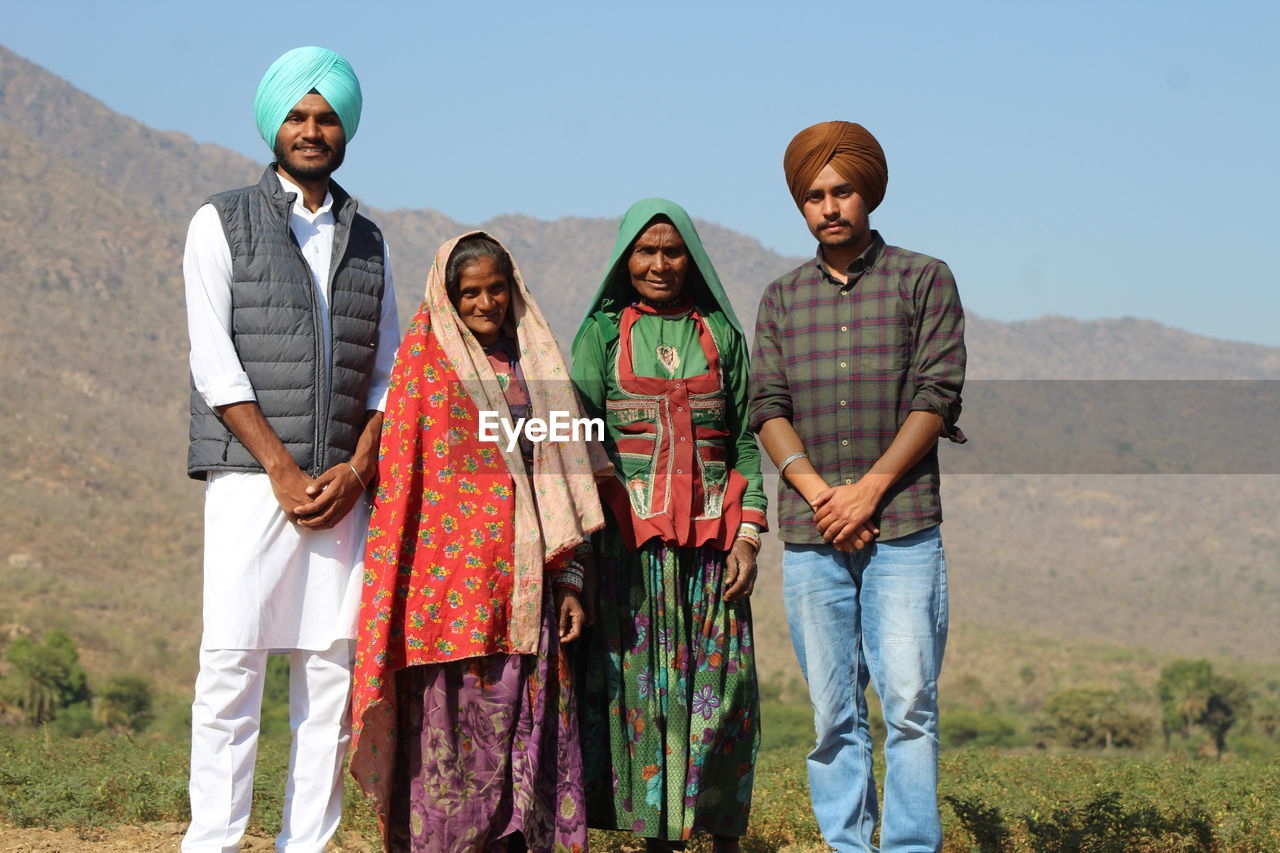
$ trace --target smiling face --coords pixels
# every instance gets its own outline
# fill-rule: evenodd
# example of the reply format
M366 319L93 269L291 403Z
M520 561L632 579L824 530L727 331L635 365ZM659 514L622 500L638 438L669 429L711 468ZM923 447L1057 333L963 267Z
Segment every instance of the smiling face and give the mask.
M312 93L306 95L289 111L277 133L273 151L277 162L286 173L297 179L305 181L325 179L342 164L345 154L345 133L338 115L323 96Z
M869 215L865 201L850 182L838 173L829 163L819 174L804 196L802 211L808 226L824 249L846 250L855 256L867 247L871 238Z
M648 226L634 242L628 262L632 286L643 299L655 302L666 302L676 299L682 292L690 261L686 246L675 226L668 222L659 221Z
M510 304L511 294L510 282L494 257L482 256L466 264L458 275L457 299L452 300L456 312L481 345L487 347L497 342L502 336L502 327Z

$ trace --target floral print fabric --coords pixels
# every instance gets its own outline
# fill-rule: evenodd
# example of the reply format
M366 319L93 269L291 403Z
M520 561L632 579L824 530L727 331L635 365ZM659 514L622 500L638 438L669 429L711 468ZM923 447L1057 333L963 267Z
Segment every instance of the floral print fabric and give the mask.
M587 848L587 832L572 678L556 634L550 595L545 600L540 655L494 655L450 663L413 667L397 672L399 756L391 800L389 847L393 850L467 853L507 849L504 839L521 831L529 850L541 853L579 853Z
M604 521L591 474L592 448L579 441L539 443L530 468L520 454L479 438L479 411L510 415L506 392L486 354L458 317L447 297L443 273L459 237L439 248L428 277L426 295L396 354L381 437L378 484L367 544L354 678L351 772L374 803L386 835L405 835L389 818L397 779L430 793L452 788L460 773L483 789L477 800L490 804L496 791L514 826L554 838L568 850L585 837L582 805L543 781L574 772L581 763L570 735L575 726L571 695L564 699L554 686L565 681L557 643L547 641L548 589L568 554ZM563 411L575 417L578 408L550 328L514 268L512 298L504 329L512 340L533 413ZM497 832L510 832L474 810L467 812L470 829L448 817L463 849L506 849ZM456 760L422 760L426 748L454 750ZM544 814L553 814L557 827L551 837L541 830ZM404 806L397 814L412 826L412 811ZM402 762L415 754L413 773ZM476 759L464 773L458 761ZM436 820L424 811L419 822ZM603 470L609 465L596 447Z
M676 548L652 539L638 551L626 550L614 526L597 535L597 568L600 578L599 614L592 641L584 690L583 737L589 820L593 826L631 831L643 837L685 840L696 830L738 837L745 833L750 806L755 756L759 745L759 707L748 601L727 602L723 600L725 552L711 547Z
M514 563L514 487L508 467L495 445L478 442L478 411L431 331L426 313L421 310L406 332L393 372L380 449L379 484L367 543L353 691L353 736L351 772L373 800L386 832L393 828L388 817L398 749L398 704L416 697L398 695L397 669L482 660L481 669L516 652L511 636L513 590L519 583L539 590L540 622L543 618L541 565L535 578L522 578ZM546 640L540 637L534 654L512 655L507 664L519 672L548 665ZM508 752L539 746L527 737L506 744ZM558 645L550 661L559 667ZM535 798L544 792L529 787Z

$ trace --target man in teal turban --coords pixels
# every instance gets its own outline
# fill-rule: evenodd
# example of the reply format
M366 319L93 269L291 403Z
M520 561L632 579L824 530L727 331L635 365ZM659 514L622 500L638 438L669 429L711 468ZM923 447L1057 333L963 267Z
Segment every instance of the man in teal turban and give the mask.
M324 48L300 47L270 65L253 102L258 129L276 157L257 184L213 195L197 210L189 229L184 259L192 383L188 474L205 481L204 626L192 713L191 824L181 846L184 851L237 850L250 814L255 756L268 653L289 654L290 723L294 738L278 849L322 853L341 817L343 760L350 735L348 712L362 561L369 516L368 488L376 475L378 438L399 335L391 272L381 231L358 211L356 201L331 178L359 124L361 89L348 60Z
M349 62L342 56L325 48L310 46L293 49L284 54L270 66L261 81L254 102L255 118L260 135L269 147L275 148L277 131L294 105L310 92L320 95L335 111L345 132L345 141L351 141L357 131L362 107L362 93L359 82Z
M322 202L329 177L344 161L346 143L353 138L358 128L362 105L362 94L359 82L349 62L339 54L324 48L311 46L297 48L285 53L270 66L260 82L254 102L255 120L261 137L273 151L278 169L287 174L302 189L309 208L313 210Z

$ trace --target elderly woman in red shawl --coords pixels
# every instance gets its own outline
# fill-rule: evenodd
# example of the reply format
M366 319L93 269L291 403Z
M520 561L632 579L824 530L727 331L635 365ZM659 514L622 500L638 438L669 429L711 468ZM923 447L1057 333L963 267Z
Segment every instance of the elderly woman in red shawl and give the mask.
M551 331L507 252L489 236L476 231L441 246L429 275L425 300L405 334L393 373L380 449L379 479L367 547L353 701L352 773L376 805L388 850L454 853L509 850L574 851L586 848L587 834L572 680L560 645L578 636L582 627L582 571L570 555L604 521L592 477L593 458L581 440L507 443L481 440L481 412L515 424L520 417L578 412L569 376Z

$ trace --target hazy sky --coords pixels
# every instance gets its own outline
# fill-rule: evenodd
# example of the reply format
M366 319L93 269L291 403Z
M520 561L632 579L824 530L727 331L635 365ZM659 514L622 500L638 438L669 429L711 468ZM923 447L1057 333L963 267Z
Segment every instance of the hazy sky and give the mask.
M467 224L512 211L542 218L619 215L635 199L656 194L678 200L696 216L739 230L786 254L808 255L814 245L786 190L780 163L789 137L812 122L837 118L859 121L877 135L887 152L891 183L873 222L890 242L944 258L953 265L968 309L1004 321L1052 313L1083 317L1137 315L1208 335L1280 345L1280 266L1268 254L1277 246L1280 134L1280 3L1088 2L1059 3L641 2L131 3L0 0L0 42L123 112L156 128L181 131L265 161L270 156L253 126L251 101L262 72L282 51L305 43L329 46L350 58L365 88L365 113L338 179L378 207L431 207Z

